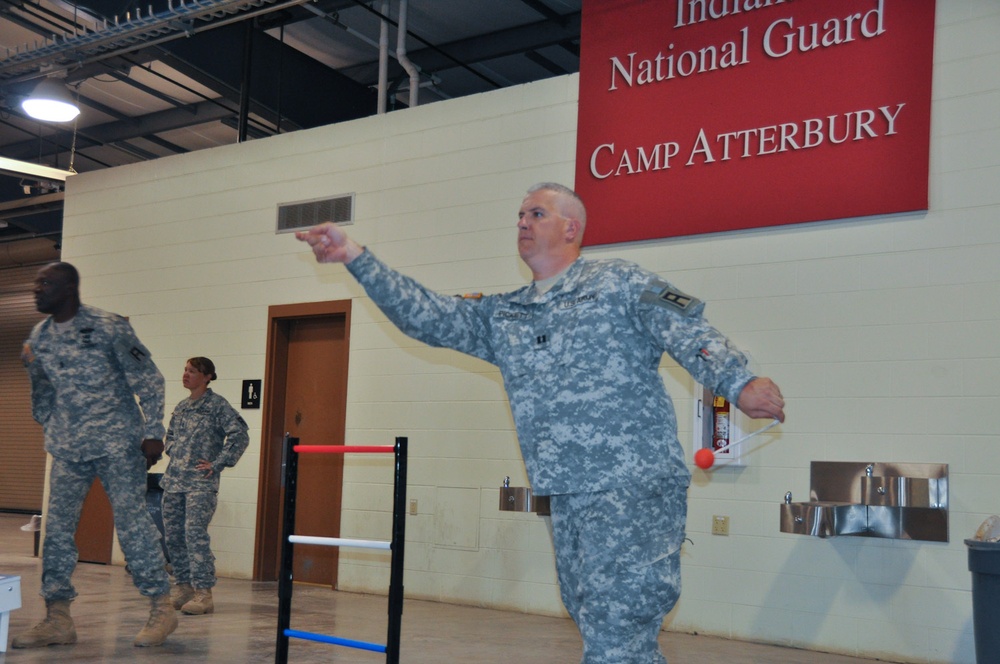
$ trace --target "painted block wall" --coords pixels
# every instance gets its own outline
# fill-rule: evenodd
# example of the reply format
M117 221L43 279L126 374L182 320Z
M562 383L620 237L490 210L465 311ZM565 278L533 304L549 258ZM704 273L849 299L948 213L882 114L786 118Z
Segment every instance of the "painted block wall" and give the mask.
M587 256L619 256L639 262L708 302L707 316L752 355L761 373L777 379L787 398L788 420L744 468L695 473L690 493L688 537L683 559L683 596L666 627L904 662L974 662L970 581L963 539L1000 506L1000 448L993 414L1000 411L1000 78L1000 6L992 0L938 0L929 211L589 249ZM388 445L397 434L411 438L410 496L419 506L407 524L406 589L414 597L556 615L562 614L546 526L540 517L498 512L498 487L507 474L515 486L526 482L499 374L488 364L413 342L390 326L340 266L317 266L292 237L274 233L277 203L356 193L354 235L391 265L443 292L496 291L517 287L530 277L515 255L515 212L525 189L541 179L573 183L577 76L569 76L348 123L73 177L68 183L64 256L81 268L84 301L128 315L168 378L168 407L186 397L179 378L186 357L207 354L218 366L217 390L236 403L241 379L263 377L268 305L353 298L347 442ZM843 538L823 540L779 533L779 505L786 490L805 498L813 459L949 463L950 472L949 543ZM242 411L251 426L251 447L239 465L223 474L220 507L211 531L221 575L248 578L251 573L261 423L258 411ZM347 460L342 532L347 538L388 536L391 470ZM345 550L341 557L341 588L384 593L388 557ZM693 381L667 359L661 372L677 406L683 443L690 449ZM729 537L709 534L714 513L731 516Z

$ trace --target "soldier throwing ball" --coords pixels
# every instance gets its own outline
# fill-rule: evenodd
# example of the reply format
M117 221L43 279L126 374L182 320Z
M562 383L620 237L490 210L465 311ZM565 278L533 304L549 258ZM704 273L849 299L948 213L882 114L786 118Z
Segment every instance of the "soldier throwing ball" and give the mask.
M683 458L673 406L657 370L663 353L668 353L700 383L731 401L751 417L784 419L784 402L777 385L746 370L747 358L701 316L705 305L635 264L619 260L587 260L579 252L587 218L582 200L566 186L544 182L531 188L522 202L517 221L519 255L532 272L533 283L509 293L467 299L440 295L391 269L330 222L296 235L311 246L318 262L342 262L389 319L405 333L432 346L448 347L496 364L503 375L528 476L535 495L549 495L556 562L563 602L583 636L583 664L652 664L666 662L656 641L664 619L680 595L680 548L684 539L689 471Z

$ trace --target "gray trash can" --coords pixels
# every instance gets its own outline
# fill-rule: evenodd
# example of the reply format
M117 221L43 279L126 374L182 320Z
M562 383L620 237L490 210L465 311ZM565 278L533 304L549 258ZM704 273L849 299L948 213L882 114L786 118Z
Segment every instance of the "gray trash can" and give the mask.
M972 577L973 621L976 658L978 664L994 663L1000 660L1000 542L988 542L970 539L964 540L968 548L968 564Z

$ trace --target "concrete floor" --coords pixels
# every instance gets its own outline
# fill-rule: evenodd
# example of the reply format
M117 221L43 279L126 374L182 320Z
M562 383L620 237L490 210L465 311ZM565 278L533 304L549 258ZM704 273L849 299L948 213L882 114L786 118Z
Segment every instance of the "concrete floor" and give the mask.
M140 597L123 567L81 563L73 576L79 595L72 607L79 640L74 646L55 646L34 650L9 650L0 654L0 664L68 662L79 664L118 662L225 662L231 664L274 663L277 617L277 584L221 578L214 592L216 613L206 616L180 616L180 627L161 648L134 648L132 642L148 616L148 600ZM570 620L414 600L405 601L399 661L403 664L578 664L582 652L578 633ZM326 588L295 586L291 628L375 643L386 643L386 598L333 591ZM659 639L671 664L861 664L869 660L664 631ZM0 575L21 576L22 608L11 613L10 628L11 636L35 624L44 615L44 603L38 595L41 563L33 554L33 534L19 530L29 517L0 513ZM383 654L293 639L289 651L289 662L308 664L333 661L345 664L374 664L386 661Z

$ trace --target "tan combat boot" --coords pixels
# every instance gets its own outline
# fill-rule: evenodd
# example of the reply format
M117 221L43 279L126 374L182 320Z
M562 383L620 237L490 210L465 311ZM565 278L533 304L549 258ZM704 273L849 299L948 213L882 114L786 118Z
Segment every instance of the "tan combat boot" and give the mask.
M65 645L77 643L77 636L74 624L69 612L70 600L46 600L47 617L27 631L16 636L12 642L12 648L34 648L52 645Z
M194 588L189 584L178 584L172 588L170 597L173 608L179 610L194 597Z
M201 589L196 588L192 599L184 605L181 610L184 614L191 615L200 615L212 613L214 610L214 604L212 596L212 592L210 588Z
M178 619L169 594L164 594L159 596L151 598L151 609L149 618L146 624L134 640L134 646L139 647L161 646L166 639L178 626Z

